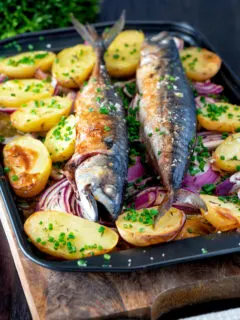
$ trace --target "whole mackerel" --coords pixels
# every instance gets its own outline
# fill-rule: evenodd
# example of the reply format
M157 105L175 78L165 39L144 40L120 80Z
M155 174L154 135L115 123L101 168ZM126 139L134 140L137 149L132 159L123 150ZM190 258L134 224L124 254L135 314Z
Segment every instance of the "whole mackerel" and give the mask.
M137 71L137 82L139 93L139 118L141 125L141 135L146 146L150 162L161 179L168 192L168 195L160 210L163 214L169 209L178 196L182 202L192 203L197 202L200 207L204 206L199 197L182 195L179 191L185 172L187 171L190 153L193 146L193 141L196 135L196 108L192 91L190 88L182 67L177 48L173 39L167 33L162 33L144 42L141 49L141 54L140 65Z
M94 47L96 54L96 64L87 85L83 87L82 91L78 93L75 103L76 126L77 136L74 154L66 165L65 170L66 175L74 187L81 204L81 209L84 217L90 220L115 220L121 211L125 185L127 177L128 159L128 146L126 122L124 118L124 110L122 102L111 83L104 61L104 52L114 38L122 29L124 25L124 15L122 15L119 21L106 33L99 37L93 27L88 25L86 27L82 25L76 20L72 18L73 23L76 29L84 39ZM99 211L99 203L101 208Z

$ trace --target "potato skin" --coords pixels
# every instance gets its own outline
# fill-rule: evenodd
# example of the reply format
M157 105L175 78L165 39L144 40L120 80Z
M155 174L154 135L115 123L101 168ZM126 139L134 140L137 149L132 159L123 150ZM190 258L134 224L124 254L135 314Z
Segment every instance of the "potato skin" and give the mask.
M118 239L118 234L108 227L104 227L104 233L99 232L100 224L63 212L53 211L40 211L33 214L27 219L24 225L24 230L35 246L41 251L55 257L69 260L73 260L91 256L92 255L100 255L109 252L117 245ZM58 241L59 245L56 249L56 241ZM68 245L68 247L66 242L70 242L71 246ZM69 250L70 246L74 250Z
M186 221L183 227L180 232L174 240L178 240L199 236L203 236L214 232L215 228L211 225L210 226L209 222L200 215L190 215L186 217Z
M13 188L14 192L20 197L27 198L35 196L41 192L45 187L51 172L52 164L49 154L42 142L38 140L28 136L22 136L24 137L17 138L13 140L5 146L3 151L4 161L4 166L9 169L8 175L10 183Z
M1 84L0 85L0 105L5 107L14 108L19 108L23 104L27 103L32 100L37 100L46 98L52 96L54 89L51 83L47 83L43 81L35 79L24 79L22 80L9 80Z
M240 129L240 106L234 105L227 103L221 102L211 104L205 104L202 108L198 110L198 121L201 126L206 129L215 131L224 132L234 132Z
M226 139L218 146L213 154L213 159L215 160L214 164L220 169L229 172L234 172L239 171L240 165L240 133L237 133L230 136Z
M10 117L12 125L19 130L25 132L44 132L49 130L58 123L63 116L67 116L70 112L72 104L71 100L65 97L54 96L56 97L43 99L39 101L31 101L24 107L20 108L13 113L12 113Z
M202 216L211 224L218 230L222 231L226 231L235 229L239 227L240 223L240 213L239 208L240 207L235 204L229 202L225 202L221 201L218 197L214 196L206 195L201 195L201 197L204 201L206 204L208 211L201 210Z
M50 70L56 55L52 52L42 51L33 51L31 52L27 52L16 55L5 59L0 62L0 72L11 78L20 79L33 78L35 73L37 69L39 69L45 72Z
M76 131L75 124L76 126L76 121L74 115L70 115L68 118L58 124L49 131L46 136L44 143L50 154L51 158L53 162L59 162L67 160L73 155L75 149ZM56 129L59 133L58 136L55 135ZM71 128L71 130L68 129Z
M82 44L76 46L64 49L59 53L58 53L57 57L54 61L52 68L52 74L56 79L58 83L67 88L77 88L82 85L84 81L88 79L92 71L96 61L96 54L91 46L83 45Z
M129 77L134 75L138 66L140 59L140 49L142 44L144 40L144 36L143 32L135 30L125 30L118 35L111 44L105 54L105 60L107 69L109 73L113 77L120 78L125 77Z
M123 239L129 243L138 246L142 247L160 243L164 242L168 242L174 239L180 231L184 224L186 218L184 212L179 210L175 208L171 208L164 216L159 219L154 228L152 225L147 225L140 222L132 222L126 219L127 211L119 216L116 222L117 229ZM139 213L143 212L143 210L138 210ZM156 209L156 207L148 209Z
M212 52L208 50L203 48L193 47L189 47L180 51L181 60L187 76L189 78L196 81L204 81L209 79L216 75L220 69L221 65L221 60L219 56Z

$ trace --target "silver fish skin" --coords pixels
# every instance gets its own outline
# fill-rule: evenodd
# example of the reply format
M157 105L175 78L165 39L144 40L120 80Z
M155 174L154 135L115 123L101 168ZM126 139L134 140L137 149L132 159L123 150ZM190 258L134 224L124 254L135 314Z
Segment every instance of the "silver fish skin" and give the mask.
M67 163L65 169L65 174L74 187L77 195L79 198L82 212L85 218L94 221L111 221L115 220L121 211L124 194L124 190L127 178L128 158L128 148L127 131L124 108L122 101L118 94L116 93L108 75L103 57L106 49L113 39L121 30L124 24L124 17L122 16L109 32L100 38L94 29L90 26L85 27L74 20L74 24L77 30L94 48L96 53L97 59L94 69L87 85L83 87L82 91L78 93L75 104L76 126L77 135L74 155Z
M164 34L145 41L142 46L140 63L137 73L137 84L140 95L139 108L139 118L141 125L141 136L145 144L150 161L155 171L160 177L164 186L168 191L168 199L166 199L164 211L169 209L181 185L184 175L187 171L192 144L195 138L197 122L196 117L196 108L192 91L190 88L183 69L176 46L172 38L168 34Z

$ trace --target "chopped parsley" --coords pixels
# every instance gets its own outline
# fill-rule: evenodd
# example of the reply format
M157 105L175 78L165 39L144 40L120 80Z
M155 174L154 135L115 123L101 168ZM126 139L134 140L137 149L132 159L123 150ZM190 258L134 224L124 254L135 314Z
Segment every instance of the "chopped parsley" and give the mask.
M82 259L81 259L77 261L78 266L83 267L87 267L87 261Z
M203 137L199 136L197 138L197 143L194 149L193 155L192 155L190 159L189 172L192 176L196 175L197 173L204 172L204 168L207 161L210 156L210 154L208 150L203 144Z
M101 225L98 230L98 231L101 235L102 236L103 236L105 229L105 227Z
M104 126L104 131L108 132L109 131L112 129L108 126Z
M13 180L11 181L15 181L14 182L19 180L19 177L16 175L12 175L11 179Z
M124 220L127 221L135 222L139 222L145 225L153 225L155 217L158 215L158 210L156 209L144 209L141 211L140 212L135 210L136 209L129 208L127 211L125 217L124 215Z
M111 258L111 255L109 254L104 254L104 260L108 260L108 262Z
M202 194L206 194L210 195L213 194L216 188L217 187L213 184L206 184L202 186L202 189L200 193Z

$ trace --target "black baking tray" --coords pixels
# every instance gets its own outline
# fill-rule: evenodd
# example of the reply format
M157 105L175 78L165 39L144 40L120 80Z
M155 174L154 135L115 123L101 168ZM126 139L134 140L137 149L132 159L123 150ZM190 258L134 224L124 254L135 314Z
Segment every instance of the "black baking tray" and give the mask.
M77 261L54 261L46 259L46 257L29 243L23 229L23 218L17 208L8 182L4 175L2 167L0 165L0 194L3 200L19 245L24 255L32 261L44 267L60 271L97 272L124 272L135 271L141 269L151 269L194 260L207 259L211 257L232 253L240 251L240 234L236 232L219 233L206 236L180 240L144 248L137 248L111 253L111 260L106 263L103 256L97 256L85 259L87 262L87 267L82 267L78 266ZM62 49L82 42L82 40L72 27L63 29L57 29L21 35L8 39L0 41L0 56L7 56L17 53L17 49L16 43L22 47L22 51L26 51L30 48L34 48L34 50L51 50L57 52ZM185 40L186 44L200 46L215 52L214 48L207 41L197 30L185 23L166 22L156 21L127 21L124 29L142 29L147 37L162 31L168 31L172 34ZM221 68L214 81L223 85L225 89L224 93L229 98L232 103L240 104L240 82L234 73L224 61ZM95 24L96 29L100 33L107 27L111 26L113 22Z

